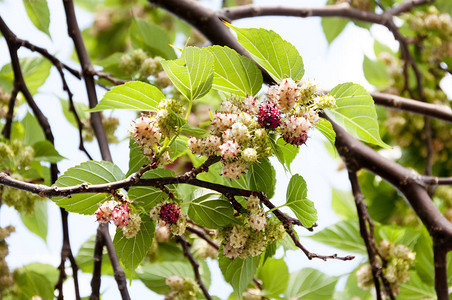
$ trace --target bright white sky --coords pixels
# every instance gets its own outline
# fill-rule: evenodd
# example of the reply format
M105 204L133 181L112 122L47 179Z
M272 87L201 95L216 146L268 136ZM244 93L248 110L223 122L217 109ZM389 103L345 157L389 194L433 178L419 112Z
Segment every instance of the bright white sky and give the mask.
M328 47L320 23L320 18L301 19L297 18L264 17L238 21L234 24L243 27L262 27L274 30L297 47L304 60L306 73L304 79L314 78L321 87L329 89L340 83L351 81L362 85L369 90L373 88L366 82L362 72L363 54L373 57L373 38L368 31L349 25L343 33ZM330 208L331 188L349 189L349 184L344 171L336 171L337 165L328 155L323 146L323 138L317 133L313 133L308 145L303 147L292 165L292 172L301 174L308 183L308 197L315 202L319 217L317 231L334 223L338 220ZM11 269L37 261L57 266L60 260L61 236L60 214L57 206L49 202L49 230L47 245L39 238L28 231L22 224L16 211L2 205L0 224L4 226L11 224L16 227L16 232L9 238L10 254L7 259ZM73 45L67 34L62 0L48 0L51 13L50 31L53 41L36 29L27 17L21 1L5 0L0 3L0 14L13 31L21 38L30 40L34 44L45 47L66 62L71 63L68 58L72 53ZM66 97L62 90L58 75L54 69L45 85L40 90L40 95L36 97L37 103L49 118L55 137L56 147L60 154L69 158L58 164L61 172L87 159L78 149L77 131L64 120L57 96ZM286 259L290 271L295 271L305 267L317 268L331 275L342 275L355 268L360 260L350 262L334 261L309 261L301 251L290 251ZM95 234L97 226L94 217L71 214L69 219L72 249L75 255L83 242L90 236ZM216 262L212 262L212 284L210 289L213 294L225 300L232 290L223 280ZM275 206L284 203L286 187L290 178L275 161L274 165L277 171L277 184L276 195L273 200ZM134 281L129 289L133 299L164 299L149 291L140 281ZM113 160L126 172L127 170L128 142L112 146ZM300 230L301 242L311 251L324 254L332 254L335 250L302 237L309 235L306 231ZM105 299L120 299L116 284L112 278L103 277L102 289ZM68 75L66 76L77 101L87 103L86 94L83 83ZM393 48L397 46L392 37L384 28L375 26L370 33ZM126 137L128 124L134 116L133 112L120 111L122 125L117 131L120 138ZM323 5L325 1L292 0L284 1L284 5L305 7ZM81 295L85 296L89 295L91 274L80 274ZM77 9L80 27L87 27L92 20L91 14ZM0 40L0 65L10 62L5 41ZM72 279L65 283L65 299L73 299ZM100 159L96 143L92 143L87 146L94 159ZM210 7L218 7L220 1L206 1L200 1ZM254 1L260 5L273 5L274 1L262 1ZM26 50L21 50L20 55L25 56L31 54ZM99 89L99 100L105 91ZM350 254L338 251L341 256Z

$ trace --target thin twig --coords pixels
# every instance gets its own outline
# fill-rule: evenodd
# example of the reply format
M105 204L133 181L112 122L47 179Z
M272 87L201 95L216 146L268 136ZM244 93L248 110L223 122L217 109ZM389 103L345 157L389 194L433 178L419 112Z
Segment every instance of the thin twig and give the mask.
M85 84L90 108L94 108L98 104L97 95L95 87L95 82L92 73L93 68L80 31L75 13L74 5L72 0L63 0L63 3L66 16L66 21L68 28L68 35L72 38L78 58L82 68L82 74ZM111 154L109 147L108 141L101 117L100 112L92 112L90 118L92 127L98 142L101 154L103 160L112 161Z
M190 248L188 241L182 236L176 236L176 241L180 243L183 249L184 256L189 260L192 266L194 272L195 278L204 295L206 299L211 300L212 300L212 298L209 293L202 280L199 270L199 264L192 254L189 248Z
M93 274L91 282L91 289L92 291L90 296L90 300L100 300L100 294L102 263L103 256L104 242L100 225L97 229L96 240L94 249L93 264Z
M105 79L109 81L115 85L120 85L125 83L129 81L117 78L108 73L103 72L92 69L90 71L91 75L96 76L100 79Z
M357 210L360 229L361 236L365 243L368 254L369 262L371 267L376 294L377 299L382 299L379 279L381 279L387 296L391 299L395 299L395 297L388 282L384 277L381 263L377 260L378 255L383 261L384 259L378 252L374 235L374 224L367 211L367 208L363 200L364 200L359 184L356 172L350 169L349 165L348 168L349 179L351 184ZM386 263L382 262L383 266Z
M14 114L14 111L18 93L19 91L17 85L15 80L13 88L8 105L8 112L7 112L5 125L2 131L2 133L6 139L10 139L11 137L11 133Z

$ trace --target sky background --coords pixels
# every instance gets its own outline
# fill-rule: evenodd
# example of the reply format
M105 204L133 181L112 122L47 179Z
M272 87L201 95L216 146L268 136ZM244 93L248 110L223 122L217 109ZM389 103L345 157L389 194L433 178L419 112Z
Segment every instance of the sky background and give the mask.
M392 36L383 26L373 26L370 32L349 24L341 35L329 47L324 36L320 23L320 18L261 17L236 21L234 25L241 27L260 27L274 30L287 40L296 46L303 58L306 72L303 80L315 79L320 88L329 89L340 83L349 82L359 83L369 91L373 89L365 80L362 70L362 63L364 54L373 59L373 39L376 38L396 50L397 45ZM312 131L311 136L306 146L302 146L298 155L292 164L292 172L302 175L307 182L309 199L313 200L318 211L318 226L315 233L339 220L330 207L332 187L348 191L349 187L346 171L337 171L337 161L330 157L324 146L324 139L318 132ZM0 216L1 227L11 224L16 227L16 231L9 239L10 255L6 258L11 269L36 261L50 264L56 267L60 263L61 235L61 221L59 208L49 200L49 231L46 243L26 229L14 209L2 205ZM22 1L12 0L0 1L0 15L17 36L47 49L68 64L79 67L68 59L73 51L72 40L68 37L62 1L56 0L47 0L51 15L50 32L53 40L35 28L26 15ZM66 159L57 165L62 173L68 168L87 160L86 156L78 150L78 131L68 123L63 115L58 97L67 98L61 88L61 83L57 72L53 67L50 76L34 99L48 117L55 137L56 148ZM301 251L289 251L285 260L291 272L307 267L316 268L330 275L342 275L354 269L363 258L358 256L354 261L348 262L331 260L326 262L319 260L309 261ZM70 213L69 228L73 252L75 256L79 248L88 238L96 233L97 224L94 216L85 216ZM210 291L224 300L232 292L232 288L223 281L218 265L215 261L210 261L212 276ZM272 160L277 173L276 193L272 201L276 206L285 203L285 192L290 177L276 160ZM322 254L338 253L340 255L352 254L333 249L305 238L311 233L298 229L301 241L310 251ZM128 141L111 146L114 161L126 174L128 166ZM129 288L132 299L164 299L161 295L156 296L139 281L134 281ZM67 74L66 76L76 101L87 103L84 83ZM114 278L103 276L101 291L106 299L120 299ZM136 113L122 110L112 114L121 118L121 125L117 131L117 135L121 140L127 136L127 128ZM324 1L300 0L284 1L285 6L304 7L324 5ZM91 274L79 273L81 296L90 295L90 286ZM90 25L93 19L90 13L77 9L77 14L80 27L85 28ZM0 66L9 62L9 54L3 38L0 42ZM97 142L85 144L95 160L100 160ZM64 286L66 299L73 299L73 280L67 280ZM214 8L219 7L221 1L199 1L204 5ZM21 57L35 55L22 48L19 53ZM275 1L253 1L258 5L272 5ZM98 88L98 96L100 100L105 91ZM19 118L25 114L26 109L19 111ZM281 256L283 252L277 251L277 257Z

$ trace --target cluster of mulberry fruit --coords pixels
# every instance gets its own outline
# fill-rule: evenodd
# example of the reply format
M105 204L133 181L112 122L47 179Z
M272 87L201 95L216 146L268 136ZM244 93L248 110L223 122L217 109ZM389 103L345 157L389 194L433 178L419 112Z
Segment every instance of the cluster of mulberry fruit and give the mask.
M150 210L150 215L151 219L155 221L159 224L159 228L156 232L156 234L162 234L167 231L168 228L173 235L183 235L187 226L187 219L185 215L181 213L180 209L176 203L167 202L163 202L158 204ZM166 228L161 231L160 228Z
M172 275L165 279L166 285L170 288L170 292L165 296L165 300L196 300L197 298L197 294L200 290L195 280L189 277L183 277L176 275Z
M299 146L304 144L308 138L308 131L319 122L319 110L335 106L335 98L329 95L317 95L315 86L311 81L297 82L287 77L279 85L269 86L264 102L250 96L243 99L233 98L222 103L219 111L215 113L211 121L211 135L200 139L193 137L189 139L188 146L194 154L208 156L215 155L218 151L222 158L223 166L222 175L232 179L237 178L247 170L248 164L256 161L261 158L268 158L272 153L269 133L273 131L281 135L285 142Z
M140 229L141 223L141 217L137 214L131 214L130 209L128 205L117 201L112 199L105 202L100 205L95 213L98 223L106 223L112 221L117 227L122 229L123 235L127 238L131 238L135 236Z
M153 161L162 164L170 163L170 156L168 151L162 151L165 149L164 141L172 138L177 132L180 118L184 112L184 108L176 100L170 99L163 99L158 106L159 110L157 112L147 115L143 115L134 121L132 123L129 129L129 133L136 143L142 150L144 155L148 157Z
M400 291L399 288L401 285L409 280L409 268L413 265L416 254L410 250L407 246L400 244L394 245L386 240L382 240L378 246L380 254L388 262L383 270L386 279L390 284L392 292L397 295ZM368 263L360 267L356 273L358 281L358 286L364 289L371 289L373 285L372 268Z
M248 216L248 218L244 220L243 225L236 225L230 228L226 228L221 230L220 235L224 238L223 251L224 255L230 258L234 258L238 257L243 258L260 255L266 248L269 243L282 239L285 234L285 230L282 224L274 217L267 219L262 207L259 204L259 198L253 195L248 198L246 207L248 211L248 214L243 214L244 217Z

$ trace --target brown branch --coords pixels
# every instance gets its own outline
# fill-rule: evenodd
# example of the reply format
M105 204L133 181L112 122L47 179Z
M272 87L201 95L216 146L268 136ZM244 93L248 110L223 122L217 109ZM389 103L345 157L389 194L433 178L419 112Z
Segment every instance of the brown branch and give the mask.
M286 16L306 18L309 17L336 17L384 25L387 18L399 15L410 10L414 7L433 2L432 0L412 0L410 1L406 1L395 8L384 12L381 14L377 14L352 8L347 4L329 5L324 7L302 8L275 6L263 6L249 5L230 7L221 9L218 13L218 15L229 21L260 16Z
M0 16L0 30L4 37L7 43L10 55L14 76L14 87L13 92L17 94L20 90L24 96L27 102L37 119L42 129L47 140L53 144L54 144L54 137L48 120L37 105L25 82L21 68L17 52L21 45L18 43L19 39L17 37L8 27ZM58 299L63 299L63 282L66 276L64 266L66 259L70 260L72 268L76 299L80 299L78 280L78 267L73 256L70 244L69 235L69 231L67 221L68 214L62 207L60 210L62 219L63 235L63 244L61 252L61 258L59 278L55 286L58 291ZM56 164L51 164L51 180L53 184L57 179L59 171ZM10 103L9 108L14 110L14 103ZM12 113L10 109L8 113Z
M369 261L371 267L376 294L377 299L382 299L379 279L382 279L386 294L391 299L395 299L395 297L388 282L385 277L382 271L382 266L377 257L379 256L385 265L384 258L379 254L374 235L374 224L367 210L367 206L364 202L364 197L361 191L356 171L348 169L348 173L357 210L359 224L361 237L364 241L367 250Z
M452 177L444 177L424 176L419 176L418 178L418 182L421 184L428 186L447 185L452 185Z
M55 56L49 53L47 49L40 47L29 42L29 41L18 38L17 39L17 43L20 47L22 46L34 52L36 52L40 54L47 59L56 67L59 69L65 69L71 73L74 76L79 79L81 79L81 72L73 68L62 62Z
M111 74L92 69L91 68L90 73L92 76L96 76L100 79L105 79L109 81L115 85L120 85L125 83L129 81L128 80L124 80L113 77Z
M192 266L194 272L195 278L204 295L206 299L211 300L212 300L212 298L209 293L202 280L199 270L199 264L192 254L189 248L190 248L188 241L182 236L176 236L176 241L180 243L183 249L184 256L188 259Z
M375 104L387 107L392 109L396 109L409 112L431 117L442 120L448 122L452 122L452 110L449 106L443 105L432 104L418 101L419 100L410 99L390 94L374 92L370 93L374 100Z
M91 289L92 291L90 296L90 300L99 300L100 298L101 275L103 254L104 242L101 228L100 225L97 229L96 240L94 249L93 264L93 276L91 282Z
M452 225L443 215L433 203L425 188L420 183L420 179L424 178L414 171L407 169L391 160L384 158L372 149L355 139L336 123L332 122L333 128L336 133L336 147L339 153L349 166L353 166L355 169L364 168L383 178L397 188L404 196L429 231L433 239L441 237L447 237L447 243L452 246Z
M5 125L2 131L2 133L6 139L10 139L11 138L11 134L13 119L15 106L17 98L18 93L19 91L16 83L14 82L13 90L12 90L10 99L8 105L8 112L7 112Z
M214 44L224 45L234 49L239 53L248 57L251 58L249 54L236 40L228 28L224 25L220 19L221 15L217 14L213 11L204 7L196 1L190 0L148 0L152 5L156 5L165 9L171 13L184 20L195 28L209 40ZM273 80L263 68L258 65L258 66L263 73L264 80L273 82Z
M114 277L117 283L119 291L123 300L129 300L130 298L127 287L127 282L125 279L125 274L120 265L119 260L114 247L108 228L108 223L101 223L98 229L102 237L104 243L107 249L111 264L113 268L114 272Z
M449 298L448 282L447 269L447 252L451 249L445 247L441 243L437 243L436 244L434 240L433 250L434 254L434 261L435 275L434 284L437 295L437 300L448 300Z
M72 0L63 0L63 3L66 16L66 21L68 28L68 35L72 38L78 58L82 68L82 74L85 84L90 108L94 108L98 103L94 78L92 74L93 67L87 51L80 31L75 13L74 5ZM112 161L111 154L109 147L108 141L102 121L101 116L99 112L92 112L90 118L92 127L98 142L101 154L103 160Z
M340 257L336 254L330 255L321 255L311 252L304 247L300 242L297 237L293 228L293 219L278 210L274 210L273 212L275 215L283 224L287 233L291 238L296 246L301 249L310 260L314 258L323 259L321 260L334 259L343 260L345 261L354 259L354 256L350 256ZM264 204L268 202L264 199L267 199L265 194L263 193L225 186L196 179L192 179L187 181L189 184L206 188L219 192L227 196L243 196L248 197L252 195L257 195ZM146 179L142 181L148 181Z
M217 250L219 250L219 246L207 235L204 231L192 226L187 226L187 231L189 231L195 234L199 237L206 241L209 245Z

